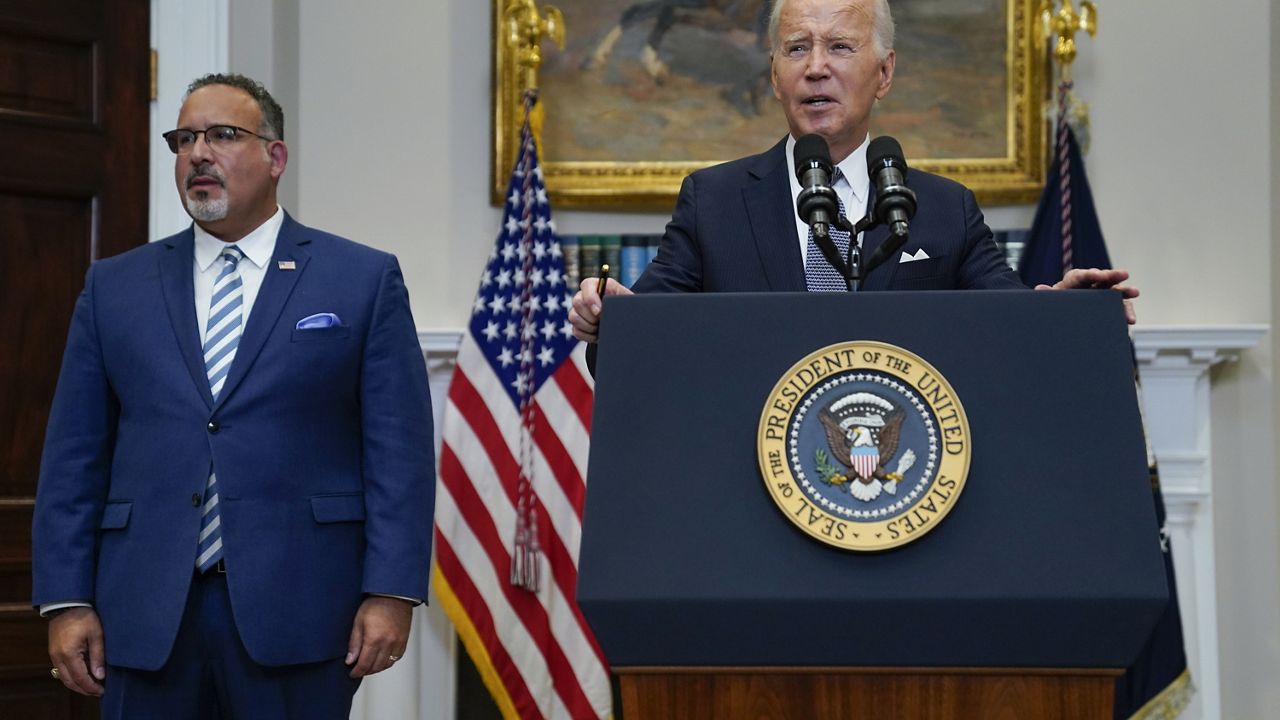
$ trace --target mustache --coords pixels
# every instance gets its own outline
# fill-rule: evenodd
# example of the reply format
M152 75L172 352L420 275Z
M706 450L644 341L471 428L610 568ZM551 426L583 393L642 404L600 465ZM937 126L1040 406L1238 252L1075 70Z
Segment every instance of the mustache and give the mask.
M189 190L196 178L208 178L214 180L221 186L225 186L225 179L223 175L214 168L207 166L193 168L187 172L184 183Z

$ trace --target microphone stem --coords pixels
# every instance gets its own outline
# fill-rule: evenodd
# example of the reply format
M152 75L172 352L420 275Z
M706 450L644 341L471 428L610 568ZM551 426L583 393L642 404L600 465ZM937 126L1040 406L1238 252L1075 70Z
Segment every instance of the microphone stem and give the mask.
M860 288L861 253L858 243L858 236L851 233L849 241L848 266L849 270L849 276L846 280L846 285L849 292L857 292Z

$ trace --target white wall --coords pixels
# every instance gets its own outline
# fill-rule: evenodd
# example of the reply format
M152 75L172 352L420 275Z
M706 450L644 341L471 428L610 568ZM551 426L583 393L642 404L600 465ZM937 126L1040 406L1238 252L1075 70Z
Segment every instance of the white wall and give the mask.
M1143 293L1139 313L1144 324L1273 323L1275 259L1271 241L1277 231L1273 213L1276 140L1271 119L1277 96L1271 29L1276 18L1268 0L1241 0L1209 6L1193 0L1171 0L1156 7L1143 3L1101 3L1098 38L1082 40L1076 90L1092 104L1093 147L1087 162L1100 217L1114 263L1131 269ZM1239 362L1214 371L1212 447L1218 586L1221 718L1271 717L1280 703L1280 688L1267 680L1280 670L1280 557L1275 516L1280 499L1275 480L1276 354L1273 336L1257 350L1246 353Z
M1271 47L1270 67L1271 129L1270 156L1271 172L1271 192L1269 205L1271 212L1271 238L1270 247L1274 248L1280 245L1280 42L1272 42ZM1271 335L1271 348L1273 361L1272 376L1274 379L1280 366L1280 337L1274 331ZM1271 318L1280 318L1280 283L1272 281ZM1280 11L1272 7L1270 37L1280 37ZM1271 278L1280 278L1280 252L1271 252ZM1280 418L1280 392L1275 392L1272 397L1273 418ZM1275 444L1276 460L1275 467L1280 468L1280 444ZM1280 504L1273 508L1280 518Z
M487 205L490 119L490 3L485 0L387 0L364 4L325 0L277 0L271 12L237 1L250 15L232 14L233 69L238 58L271 76L291 112L291 168L297 195L285 199L301 220L399 254L420 328L455 328L464 325L479 273L497 229L499 211ZM1076 90L1092 105L1093 148L1086 162L1114 262L1131 270L1144 295L1138 307L1143 324L1271 323L1280 309L1280 294L1271 280L1280 270L1271 240L1280 241L1280 213L1273 208L1280 182L1280 131L1275 126L1280 104L1280 15L1267 0L1239 0L1210 6L1196 0L1169 0L1161 3L1101 2L1099 37L1082 39ZM1224 717L1266 717L1280 706L1280 687L1271 680L1280 667L1280 561L1278 557L1275 422L1280 402L1273 384L1279 355L1274 338L1215 374L1213 439ZM560 212L555 213L562 232L660 232L666 216ZM1030 215L1026 208L988 209L996 226L1022 225ZM250 19L255 13L268 19L269 35Z
M281 106L286 119L285 138L292 150L298 135L296 121L299 116L298 50L299 38L297 31L298 0L276 0L272 2L251 2L247 0L229 0L228 16L229 36L229 69L261 81ZM298 205L298 180L304 173L302 157L292 154L286 172L280 183L278 197L282 206L294 212Z

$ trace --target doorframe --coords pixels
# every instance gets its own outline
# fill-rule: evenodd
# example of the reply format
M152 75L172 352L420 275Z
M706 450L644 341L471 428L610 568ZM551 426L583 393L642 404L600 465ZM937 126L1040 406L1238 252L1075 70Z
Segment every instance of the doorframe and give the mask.
M173 119L177 117L186 88L192 79L206 73L227 71L229 51L229 0L151 0L151 46L156 55L155 98L150 105L150 198L149 239L153 241L179 231L189 225L190 221L175 192L172 180L173 157L158 135L172 128Z

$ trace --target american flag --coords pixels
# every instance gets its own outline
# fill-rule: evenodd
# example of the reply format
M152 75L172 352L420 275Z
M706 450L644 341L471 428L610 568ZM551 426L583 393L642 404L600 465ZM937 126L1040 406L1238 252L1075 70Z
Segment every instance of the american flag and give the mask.
M527 96L520 152L507 192L503 225L481 279L468 330L463 336L444 411L435 528L436 555L433 576L436 594L505 718L600 718L612 714L607 663L575 601L593 391L581 344L573 337L567 317L574 288L565 287L565 268L527 116L535 99Z

